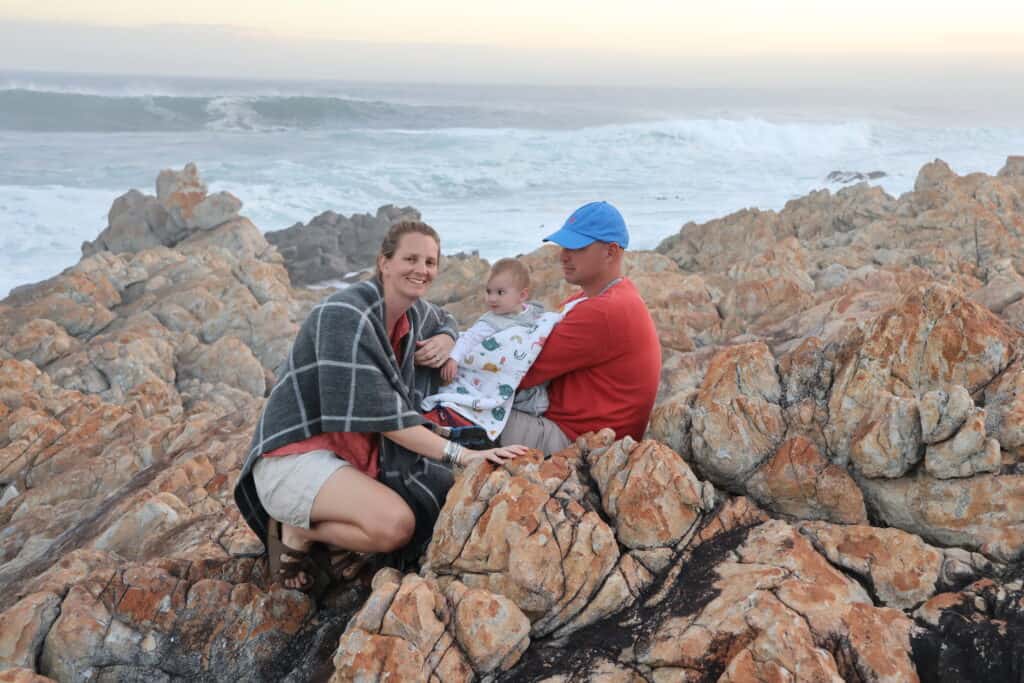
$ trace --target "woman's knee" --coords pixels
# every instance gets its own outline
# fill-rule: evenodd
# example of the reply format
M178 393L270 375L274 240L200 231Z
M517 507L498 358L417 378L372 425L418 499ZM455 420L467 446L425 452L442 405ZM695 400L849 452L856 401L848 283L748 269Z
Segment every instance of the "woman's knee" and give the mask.
M404 547L413 537L415 530L415 518L411 510L404 506L401 508L397 508L382 516L369 531L369 535L378 543L380 552L390 552Z

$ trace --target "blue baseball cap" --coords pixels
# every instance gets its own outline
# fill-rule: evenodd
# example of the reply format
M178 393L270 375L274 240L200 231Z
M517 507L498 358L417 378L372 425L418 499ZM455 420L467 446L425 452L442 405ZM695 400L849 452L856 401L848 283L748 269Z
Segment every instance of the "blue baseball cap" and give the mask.
M560 230L543 239L544 243L550 241L568 249L579 249L587 246L595 241L610 243L614 242L624 249L628 247L629 236L623 216L616 208L606 201L598 201L583 205L571 214Z

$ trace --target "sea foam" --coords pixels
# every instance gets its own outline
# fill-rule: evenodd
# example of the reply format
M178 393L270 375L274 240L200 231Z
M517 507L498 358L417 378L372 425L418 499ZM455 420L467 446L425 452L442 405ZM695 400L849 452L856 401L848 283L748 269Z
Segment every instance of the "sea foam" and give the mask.
M531 91L522 97L482 87L449 88L447 101L418 87L365 88L316 84L245 86L197 81L162 83L146 92L145 83L66 79L47 89L20 80L0 92L0 297L15 285L43 279L78 261L81 241L94 238L106 225L105 214L114 198L133 186L151 194L157 171L195 161L212 191L227 190L243 200L243 212L264 230L282 229L329 209L344 214L371 212L386 203L415 206L442 233L446 251L476 250L488 258L531 251L578 205L596 199L609 199L624 210L636 248L651 248L687 221L704 221L747 207L779 209L789 200L821 187L841 188L825 178L834 169L886 172L876 183L894 195L910 190L919 167L938 156L959 172L997 171L1008 154L1024 152L1024 127L943 125L898 114L857 115L818 108L802 99L786 112L754 106L717 107L705 92L705 105L677 111L637 100L610 103L607 97Z

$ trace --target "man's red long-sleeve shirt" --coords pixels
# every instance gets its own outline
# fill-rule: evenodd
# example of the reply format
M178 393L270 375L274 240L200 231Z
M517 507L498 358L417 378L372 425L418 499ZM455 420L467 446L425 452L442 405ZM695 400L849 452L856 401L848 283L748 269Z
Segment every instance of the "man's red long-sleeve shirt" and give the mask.
M639 441L645 432L659 384L661 365L661 350L656 329L645 304L636 288L628 278L624 279L597 296L577 304L554 328L537 359L520 384L520 388L527 388L550 380L548 391L550 406L544 417L554 421L571 440L580 434L606 427L613 428L618 439L628 435ZM568 303L583 296L582 292L567 299Z

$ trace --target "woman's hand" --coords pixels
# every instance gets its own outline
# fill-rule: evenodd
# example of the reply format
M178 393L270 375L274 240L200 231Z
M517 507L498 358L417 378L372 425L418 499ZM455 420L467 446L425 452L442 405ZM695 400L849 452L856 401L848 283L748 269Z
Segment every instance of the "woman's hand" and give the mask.
M473 450L464 448L462 454L461 462L465 467L480 460L486 460L497 464L501 464L505 462L527 453L530 449L522 445L509 445L486 450Z
M442 333L424 340L417 342L417 349L414 356L415 363L422 366L438 368L443 366L448 359L455 342L449 335Z

